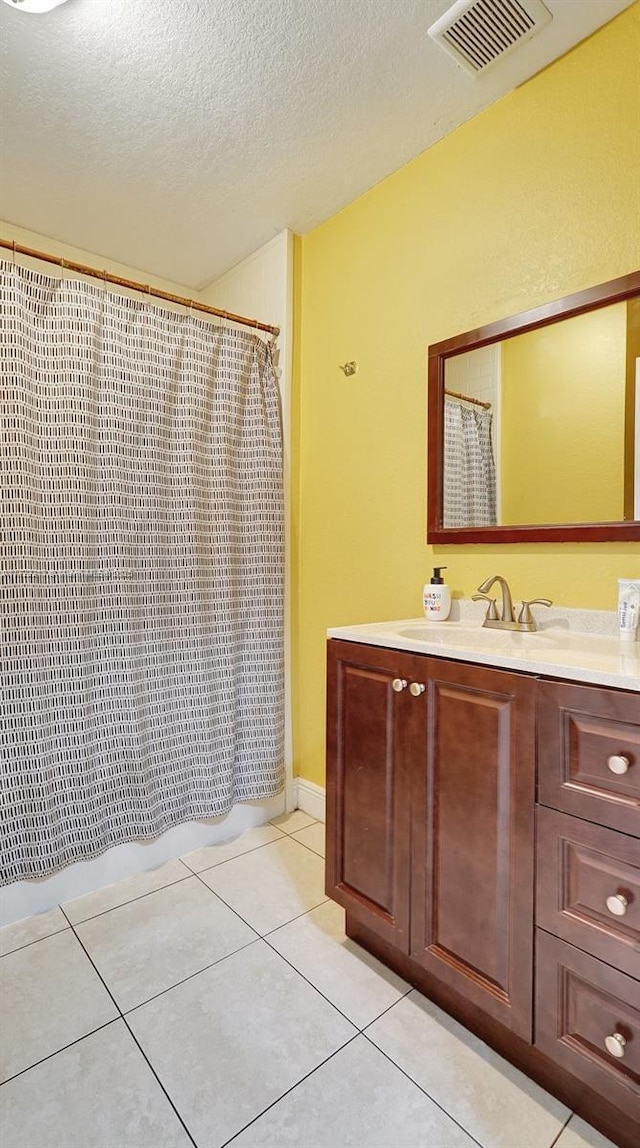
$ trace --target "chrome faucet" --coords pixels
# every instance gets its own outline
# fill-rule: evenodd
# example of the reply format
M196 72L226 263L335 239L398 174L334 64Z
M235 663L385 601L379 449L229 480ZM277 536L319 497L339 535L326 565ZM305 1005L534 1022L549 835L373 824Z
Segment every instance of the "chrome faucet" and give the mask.
M483 625L484 627L505 629L523 632L536 632L537 626L530 609L531 604L541 604L549 607L553 604L550 599L540 598L523 601L516 621L511 593L506 579L499 575L494 575L486 579L478 588L478 593L472 596L474 600L484 600L489 603ZM489 591L496 582L500 584L502 595L502 611L499 617L496 607L495 599L489 597Z

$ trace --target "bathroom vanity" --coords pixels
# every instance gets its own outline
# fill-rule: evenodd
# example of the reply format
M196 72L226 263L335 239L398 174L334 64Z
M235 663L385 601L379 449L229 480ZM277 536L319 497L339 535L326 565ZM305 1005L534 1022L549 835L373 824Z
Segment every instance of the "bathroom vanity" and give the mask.
M626 651L617 638L547 630L534 634L497 634L470 624L409 621L331 630L328 648L327 894L345 908L347 933L620 1146L634 1148L640 1144L640 653Z

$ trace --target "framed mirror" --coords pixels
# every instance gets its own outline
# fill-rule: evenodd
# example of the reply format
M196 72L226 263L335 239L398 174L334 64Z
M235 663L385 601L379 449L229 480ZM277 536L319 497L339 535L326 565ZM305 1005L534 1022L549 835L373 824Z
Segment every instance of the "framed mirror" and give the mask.
M428 351L428 543L448 543L536 541L640 541L640 271L433 345Z

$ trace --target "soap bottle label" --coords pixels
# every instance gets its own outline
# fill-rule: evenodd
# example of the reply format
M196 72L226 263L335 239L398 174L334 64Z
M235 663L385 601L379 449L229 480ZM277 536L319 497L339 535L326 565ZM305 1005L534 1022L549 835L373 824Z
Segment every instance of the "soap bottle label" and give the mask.
M450 612L451 602L450 588L445 585L436 585L429 583L424 586L423 593L423 608L425 616L428 620L446 620Z

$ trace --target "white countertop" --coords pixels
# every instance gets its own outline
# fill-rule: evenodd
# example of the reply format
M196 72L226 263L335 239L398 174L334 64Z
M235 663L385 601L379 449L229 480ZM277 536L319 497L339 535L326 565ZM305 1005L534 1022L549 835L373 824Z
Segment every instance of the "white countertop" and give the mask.
M611 629L604 612L557 610L546 624L539 621L540 629L532 634L482 628L482 616L463 607L465 617L443 622L429 622L419 618L331 628L327 632L329 637L486 665L593 684L617 687L640 693L640 642L629 642L601 631ZM593 613L593 629L575 630L576 616L582 625L588 625Z

